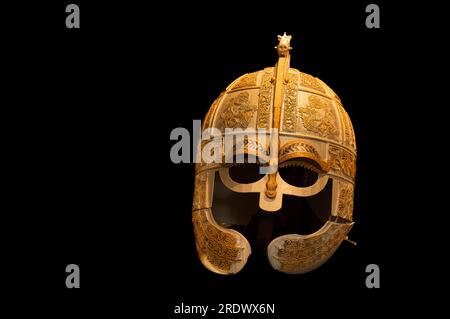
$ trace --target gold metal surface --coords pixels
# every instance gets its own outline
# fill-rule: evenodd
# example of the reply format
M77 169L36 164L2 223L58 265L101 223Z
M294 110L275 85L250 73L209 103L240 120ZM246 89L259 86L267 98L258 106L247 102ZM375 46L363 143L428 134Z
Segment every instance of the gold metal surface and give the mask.
M277 143L268 143L267 139L261 140L246 138L243 145L234 145L231 156L241 153L264 157L266 163L273 150L269 147L275 147L278 154L276 158L270 158L269 164L276 166L299 164L319 173L323 181L328 178L332 183L332 216L321 229L310 235L289 234L275 238L269 246L267 252L269 260L274 269L288 273L303 273L317 268L332 256L343 240L348 240L347 235L353 225L353 207L356 172L356 147L355 136L350 118L336 93L319 79L296 69L290 68L291 50L289 35L278 36L278 60L275 66L243 75L231 83L214 102L205 118L202 129L216 128L223 132L225 128L242 129L277 129L277 134L269 136ZM212 212L214 181L214 173L235 164L225 163L209 163L203 162L197 164L192 214L197 249L200 259L207 269L220 274L232 274L240 271L244 266L251 252L251 248L245 237L238 232L218 225L214 219ZM280 179L279 173L275 170L253 186L248 188L250 192L260 193L260 208L265 207L268 212L277 213L282 204L283 193L293 196L309 196L314 192L297 188L295 194L286 190L291 186ZM228 157L223 146L221 157ZM201 147L208 145L205 140Z
M302 274L316 269L328 260L338 248L352 227L354 223L342 224L329 221L318 231L312 234L304 236L304 235L291 234L278 237L271 242L268 247L268 254L269 260L273 268L286 273L293 274Z
M279 138L278 131L280 127L281 112L284 100L284 96L285 86L289 81L288 75L290 63L290 51L291 49L290 44L291 36L287 36L285 32L283 36L278 36L279 43L276 48L278 52L279 56L278 62L275 67L274 94L272 128L276 130L274 135L270 137L279 139ZM277 169L274 173L269 174L268 180L266 184L266 197L273 199L276 195L277 181L276 183ZM272 161L270 165L275 165ZM278 141L277 145L279 145L279 140Z
M273 85L272 82L273 76L273 72L274 68L266 68L263 73L263 77L259 94L259 100L257 122L257 128L262 129L269 129L269 124L271 114L272 96Z

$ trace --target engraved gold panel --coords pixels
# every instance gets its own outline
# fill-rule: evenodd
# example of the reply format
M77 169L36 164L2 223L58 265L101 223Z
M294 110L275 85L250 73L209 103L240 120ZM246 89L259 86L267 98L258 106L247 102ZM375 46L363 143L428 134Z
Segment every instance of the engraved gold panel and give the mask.
M299 274L311 271L319 267L329 259L340 245L352 227L354 223L343 224L327 221L325 225L317 232L310 235L302 236L304 235L291 234L278 237L271 242L268 247L268 252L269 260L273 268L282 272L293 274Z
M283 118L283 129L286 131L291 132L295 131L296 127L296 113L298 101L297 100L298 89L299 73L289 73L287 79L287 83L285 87L284 111Z
M240 78L230 89L230 90L234 90L244 88L255 87L256 85L258 72L252 72L254 73L247 74Z
M273 68L266 68L264 71L261 85L259 95L258 111L257 124L257 128L269 129L270 125L272 106L272 95L273 85L272 81L273 75Z
M301 72L300 75L300 86L303 87L304 87L318 91L322 93L325 93L325 91L318 80L314 77L308 74Z
M347 220L352 221L354 201L354 188L353 184L346 182L342 181L338 181L339 192L338 195L338 199L336 215Z
M343 107L339 102L336 102L338 111L339 111L341 119L342 119L344 135L343 141L344 145L346 145L350 147L356 151L356 145L354 133L351 121L348 114Z
M338 140L338 124L331 103L328 99L312 94L308 96L308 103L299 109L303 125L306 130L318 136L334 140Z
M223 130L226 128L240 128L244 129L248 127L253 116L256 113L257 107L249 102L250 94L247 90L236 94L228 94L223 104L224 106L222 111L219 117L217 128Z
M212 200L209 188L210 182L210 173L206 171L201 172L197 172L195 177L194 194L193 199L192 210L197 210L211 207L211 202ZM202 165L198 164L198 169Z
M215 223L210 209L204 209L193 212L192 217L197 250L200 259L205 266L211 271L222 274L231 274L240 271L245 264L249 255L251 252L250 247L247 241L242 235L235 231L224 228Z
M219 96L213 103L207 113L202 124L202 129L204 129L210 127L211 127L213 118L217 111L218 107L219 107L225 93L226 92L222 92Z
M330 171L336 175L340 175L349 179L353 181L355 180L356 170L356 157L351 153L343 148L332 145L330 145L329 150L329 158L328 162L330 166Z
M315 170L317 168L324 172L329 171L329 166L327 162L323 159L321 157L317 150L311 145L303 141L294 140L283 145L279 152L279 161L280 165L287 161L292 159L305 158L309 159L318 164L321 167L311 167Z

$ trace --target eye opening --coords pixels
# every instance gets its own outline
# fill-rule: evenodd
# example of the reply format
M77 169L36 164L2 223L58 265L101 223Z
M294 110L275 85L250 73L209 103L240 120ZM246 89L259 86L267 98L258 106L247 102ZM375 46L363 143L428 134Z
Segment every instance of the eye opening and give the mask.
M283 180L287 183L293 186L302 188L309 187L313 185L318 181L319 175L322 171L319 164L313 160L306 158L296 158L284 162L280 164L279 169L279 173Z
M229 175L232 180L237 183L244 184L248 184L256 182L261 179L264 175L260 173L260 168L261 164L257 157L251 154L245 154L244 163L236 163L236 157L233 158L233 164L231 164L228 170Z

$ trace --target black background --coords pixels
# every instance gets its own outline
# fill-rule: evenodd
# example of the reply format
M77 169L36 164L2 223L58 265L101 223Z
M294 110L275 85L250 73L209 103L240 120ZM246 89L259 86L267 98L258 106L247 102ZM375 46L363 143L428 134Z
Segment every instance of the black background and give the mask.
M69 2L62 1L15 8L15 17L9 25L6 65L12 68L5 91L11 95L11 116L5 119L15 128L7 133L7 142L12 141L12 179L6 195L12 202L8 216L11 220L6 242L8 251L6 279L12 281L10 297L28 297L33 306L17 307L19 311L44 309L61 316L73 314L123 314L133 318L137 312L152 317L182 318L173 313L175 305L186 304L215 306L220 303L276 303L276 317L290 318L313 314L337 314L350 317L355 303L371 314L383 314L388 307L401 310L406 307L398 296L416 297L419 285L416 271L422 261L411 258L410 230L405 223L405 211L414 214L405 201L416 207L415 193L398 191L411 185L404 178L405 156L411 146L402 139L413 106L403 92L415 91L409 82L418 70L411 67L416 55L410 30L405 26L406 7L398 8L381 1L381 29L366 29L365 24L367 1L352 1L338 4L296 2L243 5L239 2L166 4L160 7L149 4L75 1L81 8L81 29L65 29L65 7ZM202 119L212 102L228 84L240 75L274 65L276 61L276 34L293 34L291 66L322 79L339 95L352 120L357 138L358 154L354 216L356 223L349 237L359 244L355 247L345 242L325 265L306 275L290 276L275 272L266 261L250 259L244 269L235 276L220 276L206 271L196 256L191 223L191 206L194 176L194 164L172 164L169 157L171 130L177 127L191 128L193 119ZM65 287L65 265L77 263L81 270L81 288L69 290ZM381 271L381 289L367 289L365 267L371 263L379 264Z

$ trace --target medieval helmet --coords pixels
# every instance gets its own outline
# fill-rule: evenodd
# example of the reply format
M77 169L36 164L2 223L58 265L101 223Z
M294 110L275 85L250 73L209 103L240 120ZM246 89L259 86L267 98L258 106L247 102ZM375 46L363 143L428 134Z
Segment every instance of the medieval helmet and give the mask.
M273 67L243 75L230 84L213 103L203 122L203 134L200 146L202 157L196 166L192 217L197 251L201 261L207 269L220 274L235 274L243 268L254 247L261 248L273 268L279 271L292 274L306 273L319 267L330 258L347 236L354 223L352 217L356 167L356 149L354 133L350 119L339 98L324 82L317 78L290 67L290 35L278 36L278 63ZM223 141L231 141L231 148Z

